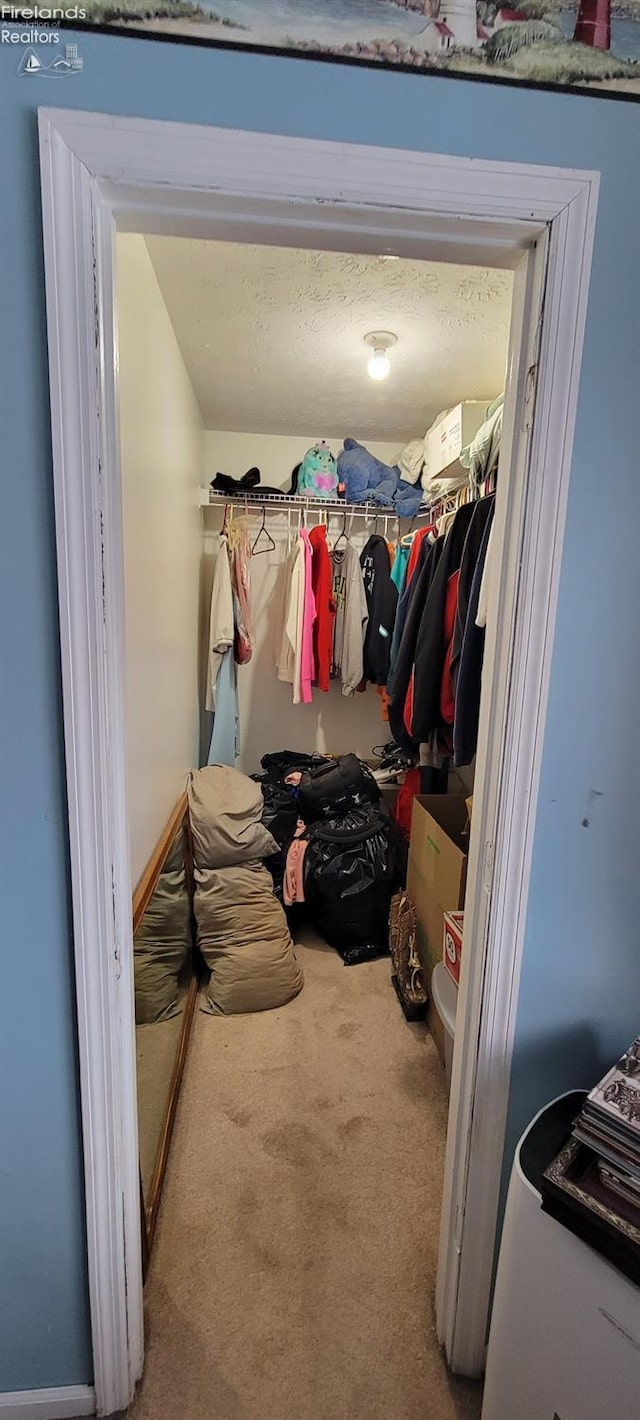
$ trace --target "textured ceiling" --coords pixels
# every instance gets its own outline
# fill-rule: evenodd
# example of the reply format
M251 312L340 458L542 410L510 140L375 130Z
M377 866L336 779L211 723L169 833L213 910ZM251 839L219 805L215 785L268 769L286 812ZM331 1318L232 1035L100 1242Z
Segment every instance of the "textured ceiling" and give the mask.
M462 398L489 399L501 390L505 376L512 282L510 272L401 259L163 237L147 237L148 250L207 428L250 432L304 434L315 429L319 435L401 441L424 433L438 411ZM376 385L366 373L368 351L363 338L369 331L387 329L398 335L389 379Z

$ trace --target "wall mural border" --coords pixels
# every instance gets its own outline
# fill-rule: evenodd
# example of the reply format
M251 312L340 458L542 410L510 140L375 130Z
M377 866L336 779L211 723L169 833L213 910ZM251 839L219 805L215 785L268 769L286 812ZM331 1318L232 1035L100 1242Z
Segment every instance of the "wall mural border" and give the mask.
M66 27L221 48L325 60L332 62L622 99L640 102L640 0L512 0L507 7L498 0L83 0L80 6L67 8Z

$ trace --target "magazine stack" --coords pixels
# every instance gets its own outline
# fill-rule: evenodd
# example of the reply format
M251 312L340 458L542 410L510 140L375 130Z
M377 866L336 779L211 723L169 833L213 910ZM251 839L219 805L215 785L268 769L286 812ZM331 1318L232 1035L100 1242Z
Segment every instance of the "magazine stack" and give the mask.
M617 1063L590 1093L575 1123L568 1143L544 1174L542 1184L542 1208L605 1256L636 1283L640 1283L640 1040L639 1036Z

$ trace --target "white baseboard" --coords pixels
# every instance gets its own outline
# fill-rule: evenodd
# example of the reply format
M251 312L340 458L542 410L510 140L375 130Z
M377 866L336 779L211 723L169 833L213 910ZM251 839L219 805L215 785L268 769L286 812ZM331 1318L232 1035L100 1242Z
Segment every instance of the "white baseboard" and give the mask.
M61 1387L0 1393L0 1420L74 1420L75 1417L96 1415L96 1400L94 1387L88 1386Z

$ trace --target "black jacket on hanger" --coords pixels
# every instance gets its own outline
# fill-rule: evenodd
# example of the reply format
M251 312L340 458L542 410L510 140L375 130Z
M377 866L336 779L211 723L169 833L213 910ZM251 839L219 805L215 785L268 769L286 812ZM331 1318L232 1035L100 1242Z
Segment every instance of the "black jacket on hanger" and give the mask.
M414 588L425 557L429 552L432 545L427 536L421 539L415 565L412 570L411 579L406 581L398 602L392 641L390 676L392 675L403 635L405 621ZM387 684L387 691L389 694L389 684Z
M467 503L457 510L453 523L446 535L442 552L428 592L422 615L416 648L414 674L412 736L417 743L426 742L434 731L444 729L440 706L443 675L446 652L445 635L445 611L449 579L459 571L467 532L475 512L475 503Z
M425 537L419 550L418 561L409 586L405 622L400 645L392 673L387 684L389 703L388 709L390 730L395 742L409 753L414 754L418 743L406 730L404 719L405 704L412 674L420 625L426 599L443 551L444 539L440 538L431 544Z
M478 500L474 505L474 514L468 530L462 554L458 584L456 617L454 629L450 667L454 693L456 686L459 661L467 619L470 592L480 550L485 540L485 529L492 524L495 508L495 492Z
M366 543L360 558L367 603L368 619L363 651L364 678L376 685L386 686L388 676L393 629L397 606L397 589L391 578L389 550L384 537L373 534Z

